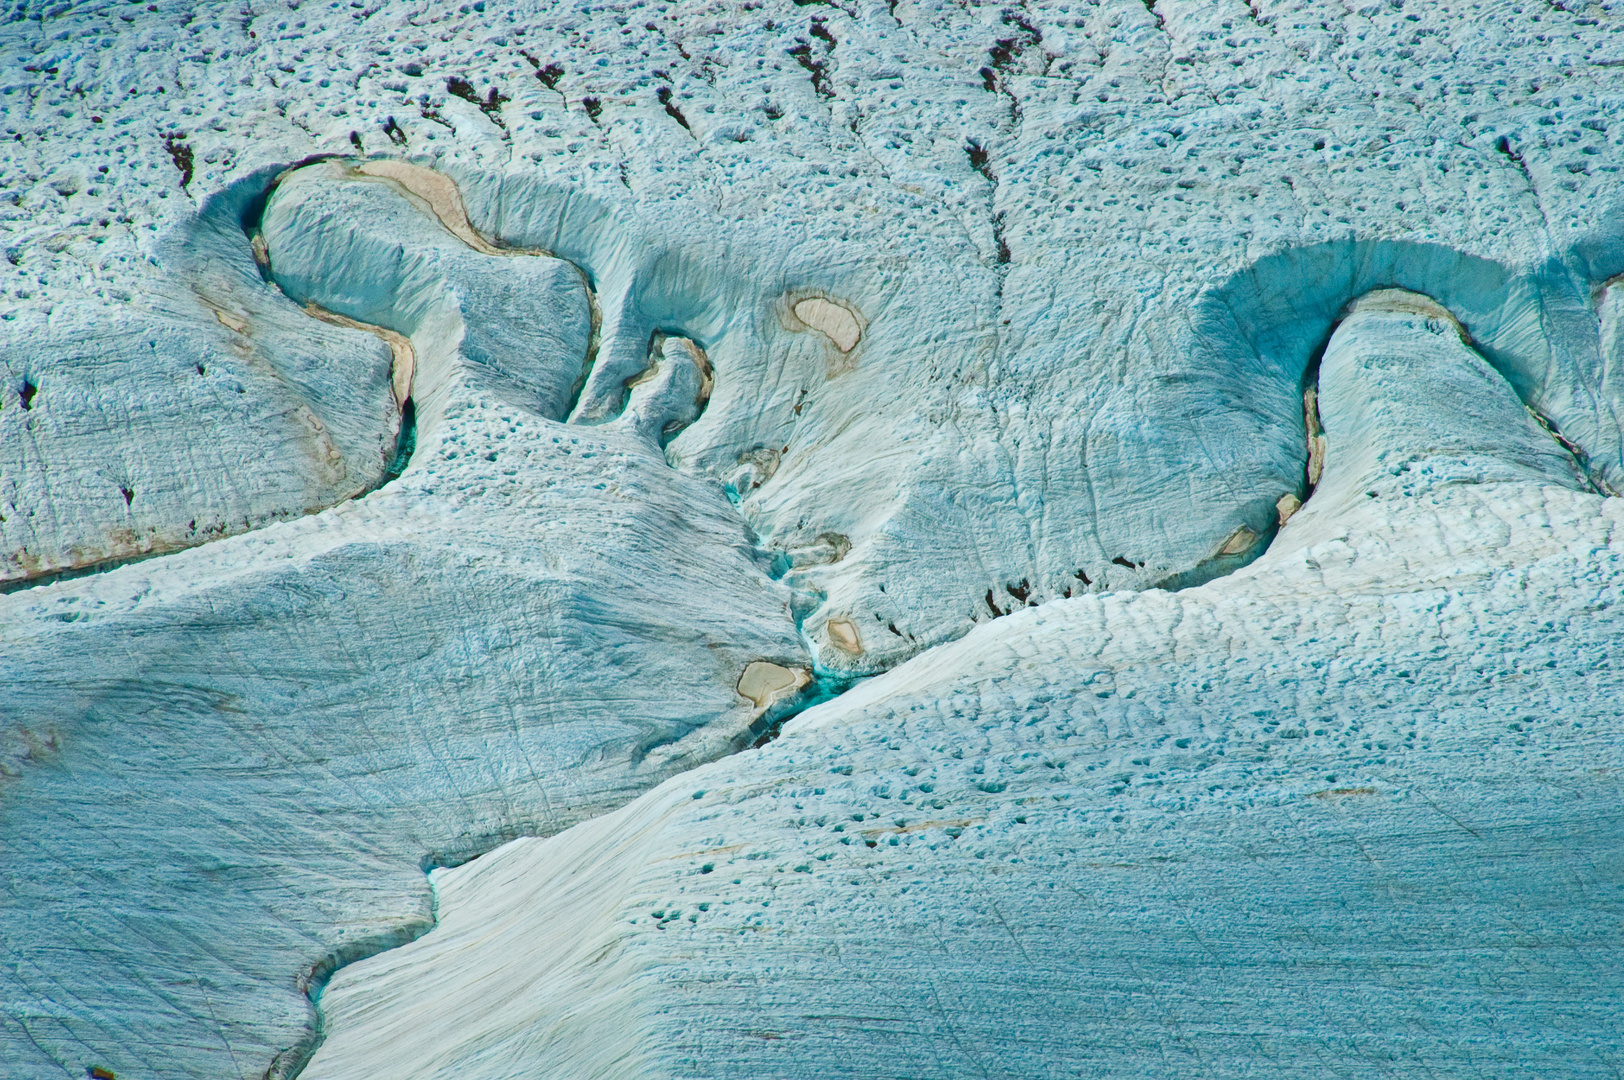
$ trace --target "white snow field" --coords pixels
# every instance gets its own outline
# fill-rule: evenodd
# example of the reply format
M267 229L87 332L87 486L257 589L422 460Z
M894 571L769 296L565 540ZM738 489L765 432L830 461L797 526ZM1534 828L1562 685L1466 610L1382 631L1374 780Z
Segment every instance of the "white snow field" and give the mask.
M1619 1077L1624 1065L1624 111L1624 5L1612 0L1436 2L755 0L549 4L285 0L22 3L0 10L0 1078L460 1080L613 1077Z

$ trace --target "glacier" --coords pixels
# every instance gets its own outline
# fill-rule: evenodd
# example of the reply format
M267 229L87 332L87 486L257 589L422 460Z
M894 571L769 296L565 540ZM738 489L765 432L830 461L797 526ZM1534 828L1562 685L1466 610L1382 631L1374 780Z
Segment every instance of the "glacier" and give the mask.
M17 3L0 32L0 765L0 1076L321 1078L1082 1076L1615 1076L1624 1063L1619 695L1624 328L1624 9L1609 0L1552 3L786 0L585 3Z

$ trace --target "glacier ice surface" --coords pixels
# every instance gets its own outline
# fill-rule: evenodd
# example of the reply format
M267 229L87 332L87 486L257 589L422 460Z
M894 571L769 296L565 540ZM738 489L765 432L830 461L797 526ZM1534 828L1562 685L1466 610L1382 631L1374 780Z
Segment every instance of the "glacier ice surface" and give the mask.
M891 3L320 5L161 0L150 5L16 5L0 38L0 826L0 1073L22 1077L412 1076L1253 1075L1617 1075L1620 1047L1617 565L1624 343L1624 17L1615 4L1203 2Z

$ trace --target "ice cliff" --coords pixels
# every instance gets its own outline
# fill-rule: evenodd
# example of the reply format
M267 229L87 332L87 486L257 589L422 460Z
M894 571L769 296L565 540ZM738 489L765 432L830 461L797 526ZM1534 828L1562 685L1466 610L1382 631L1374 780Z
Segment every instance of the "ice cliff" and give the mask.
M3 1077L546 1077L1611 1076L1624 1069L1624 801L1619 790L1624 491L1624 10L1614 3L869 2L434 4L18 3L0 24L0 1066Z

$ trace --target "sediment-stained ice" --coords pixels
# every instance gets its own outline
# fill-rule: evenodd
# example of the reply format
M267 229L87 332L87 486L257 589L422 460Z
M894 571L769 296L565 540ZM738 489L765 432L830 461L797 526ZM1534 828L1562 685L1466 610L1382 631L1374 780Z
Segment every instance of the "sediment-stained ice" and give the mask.
M0 26L0 979L0 1072L9 1077L425 1076L1374 1075L1615 1075L1618 1046L1617 544L1624 259L1624 22L1611 3L895 3L320 5L157 3L17 6Z

